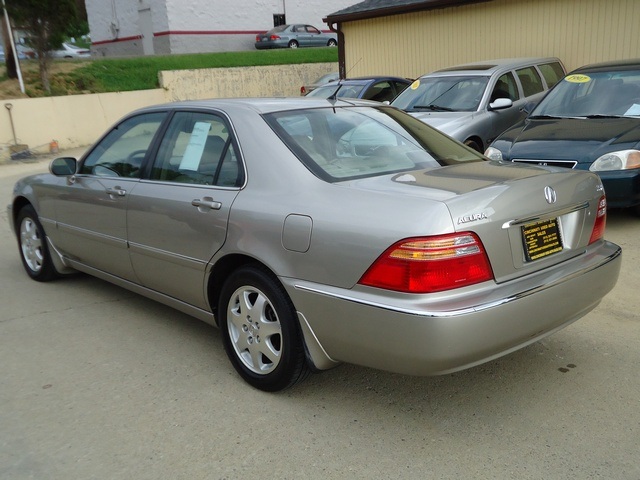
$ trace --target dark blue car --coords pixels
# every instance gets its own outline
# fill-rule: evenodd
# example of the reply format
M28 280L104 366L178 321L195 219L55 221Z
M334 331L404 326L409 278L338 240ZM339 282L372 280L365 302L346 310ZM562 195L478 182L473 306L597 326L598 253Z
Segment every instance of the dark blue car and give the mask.
M331 82L318 87L305 96L313 97L328 98L332 96L339 98L356 98L372 100L382 102L387 101L389 102L410 85L412 81L408 79L399 77L380 76L362 77L342 80L338 82Z
M640 215L640 59L590 65L577 69L570 73L549 92L524 121L511 128L498 137L484 153L492 159L587 170L597 173L602 179L609 207L632 208Z

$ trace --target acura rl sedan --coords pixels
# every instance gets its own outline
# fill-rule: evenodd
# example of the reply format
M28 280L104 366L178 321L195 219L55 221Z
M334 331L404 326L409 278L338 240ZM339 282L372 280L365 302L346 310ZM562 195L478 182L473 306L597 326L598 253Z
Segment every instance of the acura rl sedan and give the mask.
M80 158L53 159L49 171L17 181L8 213L26 273L36 281L46 281L77 272L87 273L151 298L219 327L227 355L240 376L255 388L274 392L291 386L315 371L326 370L343 362L412 375L443 374L475 366L522 348L564 327L593 310L618 281L622 249L605 240L606 200L600 178L593 173L544 166L496 163L398 109L374 101L308 99L208 99L141 108L122 119Z

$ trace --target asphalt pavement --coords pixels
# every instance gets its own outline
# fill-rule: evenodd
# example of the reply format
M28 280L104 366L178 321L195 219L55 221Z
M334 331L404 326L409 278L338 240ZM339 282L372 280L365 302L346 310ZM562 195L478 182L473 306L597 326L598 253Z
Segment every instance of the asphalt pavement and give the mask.
M252 389L239 378L226 358L218 330L177 311L83 274L43 284L31 281L22 269L15 238L10 231L3 206L0 221L0 477L4 480L41 479L461 479L640 479L640 219L626 212L614 211L609 213L606 238L623 246L623 267L617 286L592 313L553 336L503 358L463 372L432 378L408 377L347 365L310 377L307 381L283 393L269 394ZM0 165L0 198L9 203L13 182L23 175L47 170L48 158Z

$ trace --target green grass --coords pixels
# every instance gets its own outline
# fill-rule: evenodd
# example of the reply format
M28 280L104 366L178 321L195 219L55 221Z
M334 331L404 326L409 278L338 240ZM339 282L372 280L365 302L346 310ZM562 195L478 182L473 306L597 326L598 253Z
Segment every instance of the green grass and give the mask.
M141 57L112 59L92 59L71 72L56 75L52 80L52 94L68 94L86 92L94 93L141 90L158 88L158 72L164 70L173 70L273 65L330 62L338 62L337 48L325 48L286 49L257 51L227 52L215 53Z

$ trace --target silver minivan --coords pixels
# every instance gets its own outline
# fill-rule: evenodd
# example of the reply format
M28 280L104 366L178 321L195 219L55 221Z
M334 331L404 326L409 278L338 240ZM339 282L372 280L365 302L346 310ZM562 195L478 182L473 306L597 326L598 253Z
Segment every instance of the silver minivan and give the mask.
M526 114L523 108L529 102L538 102L550 88L563 78L566 72L562 63L557 57L542 58L499 59L466 64L439 70L421 77L399 95L391 104L476 150L482 152L501 133L524 118Z

